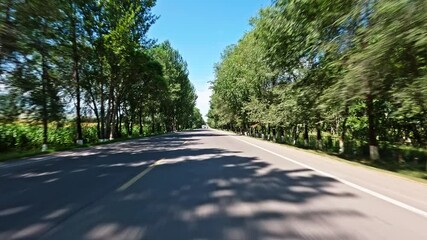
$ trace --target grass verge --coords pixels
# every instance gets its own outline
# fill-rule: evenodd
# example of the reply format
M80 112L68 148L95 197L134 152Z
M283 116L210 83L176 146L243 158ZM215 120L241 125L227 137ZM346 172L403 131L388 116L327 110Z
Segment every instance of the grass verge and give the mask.
M421 170L422 166L415 167L405 163L399 163L392 159L383 159L376 161L372 161L366 158L355 158L351 156L338 155L337 153L329 152L291 145L284 143L278 143L276 142L254 137L250 137L253 138L269 142L294 149L303 151L336 160L350 164L375 170L412 180L423 183L427 184L427 171ZM230 131L220 130L226 132L236 134L236 133Z
M91 143L86 143L82 145L66 145L50 146L47 151L41 151L41 149L33 149L5 152L0 154L0 162L19 160L23 158L31 157L40 155L44 155L62 151L84 148L92 147L93 146L109 144L117 142L122 142L131 140L139 139L156 136L164 134L162 133L158 134L154 134L145 136L130 137L132 138L127 137L119 138L105 142Z

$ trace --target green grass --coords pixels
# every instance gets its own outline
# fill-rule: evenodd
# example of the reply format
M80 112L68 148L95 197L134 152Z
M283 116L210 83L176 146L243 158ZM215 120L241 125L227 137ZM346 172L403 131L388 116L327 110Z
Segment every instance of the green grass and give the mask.
M289 147L293 147L304 151L331 158L337 160L343 161L347 163L364 167L369 167L370 169L379 170L390 173L395 174L414 180L425 183L427 183L427 171L423 170L422 166L412 166L408 164L398 163L392 159L383 159L376 161L372 161L366 158L359 157L357 158L351 156L347 156L339 155L335 153L303 148L291 145L283 144Z
M404 177L420 182L427 183L427 171L425 171L425 166L404 163L400 163L393 159L387 158L382 159L377 161L371 161L370 159L362 157L357 157L349 155L340 155L336 153L318 150L297 146L286 144L276 143L278 144L312 153L332 159L363 167L367 167L374 170L381 170L379 171L390 173Z
M19 159L21 158L34 156L48 153L53 151L51 150L50 150L46 152L42 152L39 150L24 150L26 151L12 152L0 153L0 162L2 162L13 159Z
M427 181L427 171L421 170L426 166L415 165L411 165L404 163L399 163L391 159L384 159L377 161L373 161L365 159L363 160L356 161L360 163L371 167L380 169L395 173L412 178L413 179L421 179Z
M10 161L17 160L28 157L33 157L33 156L49 154L51 153L76 149L82 148L86 148L94 146L101 145L109 144L117 142L125 142L125 141L138 139L155 136L161 135L164 133L159 133L157 134L152 134L141 137L137 136L129 138L129 137L118 138L110 141L104 142L90 143L86 143L82 145L62 145L50 146L47 151L43 152L42 153L40 145L40 149L33 149L14 151L8 152L4 152L0 154L0 162Z
M362 156L340 155L335 152L315 149L302 145L293 145L284 143L280 143L269 141L274 143L280 145L300 150L322 156L332 159L348 163L354 165L362 167L366 167L375 170L385 172L391 174L396 175L420 182L427 183L427 172L424 164L410 162L399 162L392 158L388 157L384 157L383 159L376 161L372 161L367 158ZM418 151L425 151L423 148ZM228 131L227 132L233 133L235 132ZM260 137L256 139L262 140ZM264 139L265 142L269 140ZM407 147L401 147L404 148L409 148Z

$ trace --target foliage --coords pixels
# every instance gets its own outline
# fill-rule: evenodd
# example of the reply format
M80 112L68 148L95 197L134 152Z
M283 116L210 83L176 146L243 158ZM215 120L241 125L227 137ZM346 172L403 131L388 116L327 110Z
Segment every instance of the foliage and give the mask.
M168 42L157 44L146 36L147 31L155 22L158 17L150 13L157 1L135 0L93 0L89 1L75 0L70 1L60 0L34 1L0 0L0 83L7 89L0 97L0 114L2 142L2 151L24 148L33 148L42 144L61 145L72 145L77 139L88 143L127 136L151 134L190 128L201 123L195 107L196 93L188 77L187 66L183 58ZM66 119L68 115L75 123L64 128L54 127ZM96 122L95 126L85 127L85 119ZM30 122L28 127L16 123L20 120Z
M427 28L426 1L387 0L340 0L336 1L318 0L275 0L272 5L265 8L251 21L253 28L235 44L225 49L221 60L215 68L216 78L212 85L213 92L208 120L210 126L268 136L282 136L288 143L299 144L349 155L370 154L372 159L378 159L379 153L385 158L401 156L393 146L408 144L415 148L425 148L427 144L427 94L427 41ZM419 158L426 160L425 151L420 154L406 154L403 160Z

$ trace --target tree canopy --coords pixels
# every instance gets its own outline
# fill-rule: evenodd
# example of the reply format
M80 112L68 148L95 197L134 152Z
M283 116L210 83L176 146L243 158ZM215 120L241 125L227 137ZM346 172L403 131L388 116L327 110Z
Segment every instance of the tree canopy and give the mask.
M70 116L74 119L76 127L75 141L85 140L81 124L89 119L96 119L97 135L100 140L117 138L124 134L131 136L137 125L142 136L145 128L154 133L191 128L203 120L195 106L196 96L194 88L190 81L186 62L179 53L169 42L159 43L147 37L146 33L158 18L151 11L157 1L151 0L93 0L89 1L75 0L67 1L59 0L35 1L0 0L0 69L1 83L6 89L0 97L0 120L4 123L11 123L19 119L43 124L43 144L49 143L48 130L52 122L59 122Z
M321 149L323 135L338 137L340 153L349 153L355 149L344 149L348 142L357 141L363 150L367 146L372 159L379 159L378 147L393 144L401 144L409 142L416 147L425 147L427 143L427 77L427 14L427 2L422 0L340 0L336 1L318 0L276 0L269 6L263 9L251 21L253 28L235 44L225 49L221 60L215 68L216 78L212 85L213 92L208 118L211 126L264 135L289 137L295 144L302 133L304 143L308 143L310 133L315 132L318 145Z

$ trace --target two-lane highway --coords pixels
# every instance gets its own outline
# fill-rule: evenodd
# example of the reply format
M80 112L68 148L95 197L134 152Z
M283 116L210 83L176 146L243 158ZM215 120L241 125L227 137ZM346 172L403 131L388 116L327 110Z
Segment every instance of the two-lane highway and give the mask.
M264 141L210 130L197 130L126 142L109 144L73 152L58 154L40 162L31 159L0 167L0 239L59 239L63 240L90 239L246 239L427 239L427 185L411 181L387 174L351 165Z

